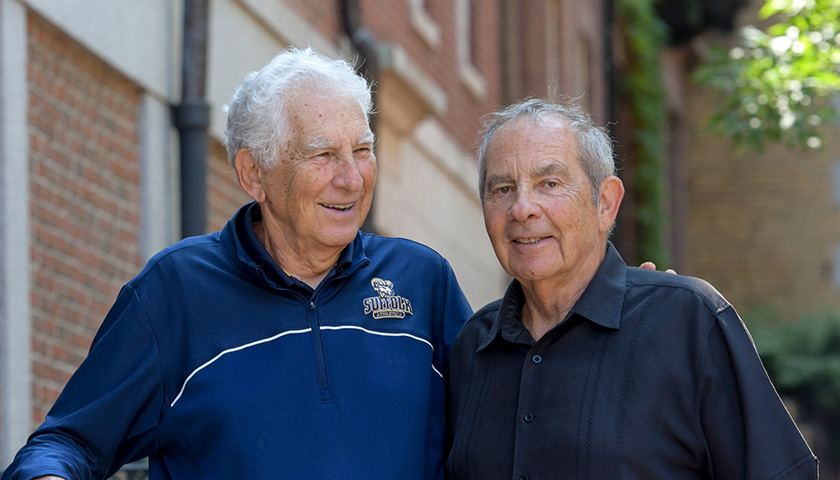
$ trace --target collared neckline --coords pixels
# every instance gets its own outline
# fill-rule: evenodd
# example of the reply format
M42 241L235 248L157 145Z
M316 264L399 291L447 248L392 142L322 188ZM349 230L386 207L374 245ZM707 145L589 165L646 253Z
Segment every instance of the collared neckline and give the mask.
M244 251L257 266L262 270L269 281L282 288L304 287L309 290L313 290L309 286L285 273L270 255L264 246L259 240L253 227L254 224L262 220L262 215L259 204L255 202L251 202L241 208L237 216L236 229ZM335 266L327 277L346 272L353 263L360 263L366 259L361 243L360 233L356 234L355 240L342 250Z
M626 290L626 279L627 267L612 243L608 242L605 256L595 275L561 325L575 314L605 328L619 329L623 302ZM498 336L509 342L533 345L534 341L522 322L521 312L525 302L524 294L520 283L514 279L510 284L499 304L499 308L491 326L480 343L477 351L485 350Z

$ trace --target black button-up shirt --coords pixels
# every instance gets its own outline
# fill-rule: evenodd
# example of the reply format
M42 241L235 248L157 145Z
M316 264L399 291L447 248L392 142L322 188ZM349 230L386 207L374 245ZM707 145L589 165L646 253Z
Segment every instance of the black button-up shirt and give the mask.
M707 283L693 278L627 267L610 244L604 262L566 319L535 343L519 317L524 298L520 284L514 280L503 298L477 312L462 331L452 350L450 373L452 435L447 470L450 480L547 479L817 479L817 462L770 383L743 323L728 302Z

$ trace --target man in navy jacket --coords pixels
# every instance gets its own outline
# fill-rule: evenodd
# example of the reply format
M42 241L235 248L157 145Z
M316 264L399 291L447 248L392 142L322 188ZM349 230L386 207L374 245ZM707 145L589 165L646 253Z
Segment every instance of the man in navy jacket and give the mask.
M242 207L219 232L184 240L160 252L122 290L94 340L88 357L73 376L46 418L3 475L3 480L42 478L88 479L108 477L126 463L148 456L151 479L264 478L303 479L441 479L444 442L444 374L451 344L471 310L447 261L430 249L408 240L381 238L358 231L370 207L377 174L370 127L371 97L368 84L346 62L328 59L309 50L288 49L259 71L249 75L235 94L228 111L227 149L241 187L255 201Z

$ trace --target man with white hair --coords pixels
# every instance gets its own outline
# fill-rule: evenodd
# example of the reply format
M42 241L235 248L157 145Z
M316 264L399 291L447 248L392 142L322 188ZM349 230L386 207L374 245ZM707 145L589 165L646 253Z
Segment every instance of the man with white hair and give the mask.
M221 231L184 240L160 252L122 290L94 340L89 355L71 379L46 418L3 475L3 480L42 478L84 479L109 477L124 464L148 456L150 479L274 478L291 479L442 479L444 439L444 372L451 344L471 310L447 261L429 248L407 240L382 238L358 231L370 208L376 177L373 134L368 126L372 102L368 83L347 63L304 50L290 49L247 77L232 99L228 113L227 150L241 187L254 201L242 207Z

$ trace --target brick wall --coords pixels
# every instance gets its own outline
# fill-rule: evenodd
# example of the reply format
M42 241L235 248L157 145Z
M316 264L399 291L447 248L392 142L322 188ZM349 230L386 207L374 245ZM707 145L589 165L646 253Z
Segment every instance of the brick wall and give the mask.
M454 0L432 0L425 2L428 14L440 28L442 42L438 48L432 48L421 38L410 24L410 13L406 2L388 2L381 0L362 1L363 18L366 26L373 31L378 41L399 44L424 73L434 80L447 96L447 110L439 120L445 130L449 132L462 147L471 152L477 141L481 115L499 108L501 101L501 73L498 14L498 2L474 2L472 21L473 26L472 41L473 64L485 79L488 87L485 98L476 98L459 79L459 68L456 51L457 36Z
M29 59L28 70L29 98L32 280L33 421L39 423L69 377L85 356L93 336L122 285L136 273L141 262L138 244L140 195L136 117L141 92L134 85L42 19L30 13L28 23Z
M467 150L471 151L477 138L480 116L497 108L501 101L501 73L498 14L498 2L473 2L473 64L487 81L487 95L483 98L475 98L459 79L456 52L455 0L429 0L425 2L427 12L441 29L441 45L436 48L429 47L411 25L408 1L374 0L361 0L362 24L372 31L377 42L398 44L407 52L413 62L447 94L447 111L440 120L446 130ZM306 1L300 0L287 0L288 4L304 18L330 39L337 39L339 35L344 35L338 3L325 0ZM354 52L344 52L350 56Z
M332 0L285 0L286 4L296 11L309 26L319 31L329 39L335 42L339 33L343 28L341 23L339 6L340 2Z
M241 189L235 179L234 173L228 161L225 147L220 143L210 139L208 147L208 185L207 189L208 203L208 231L220 230L239 207L251 200Z

